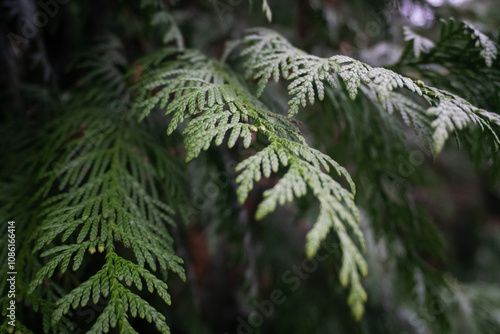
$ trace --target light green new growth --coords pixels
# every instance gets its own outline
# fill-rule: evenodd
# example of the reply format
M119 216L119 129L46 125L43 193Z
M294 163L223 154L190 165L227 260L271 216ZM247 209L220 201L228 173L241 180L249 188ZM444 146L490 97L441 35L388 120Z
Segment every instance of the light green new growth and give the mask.
M227 139L227 147L233 147L240 136L245 149L251 145L255 136L262 136L268 142L262 150L238 164L235 170L240 173L236 180L239 185L237 192L239 200L243 204L256 181L282 170L286 172L274 187L264 192L264 200L259 205L255 217L260 220L275 210L276 206L302 196L310 189L320 202L321 208L318 220L307 236L306 252L309 258L315 255L322 241L332 229L338 234L343 252L341 280L343 285L352 284L349 300L356 318L361 317L366 296L360 281L361 276L366 275L367 265L361 253L365 242L359 227L359 214L354 202L355 186L346 170L329 157L307 145L297 126L281 115L274 114L236 79L236 75L219 63L201 56L196 52L187 52L176 55L163 63L155 62L156 69L152 70L137 86L138 95L136 107L141 119L157 106L172 116L167 132L172 133L187 117L193 117L183 131L188 161L198 156L201 151L208 149L212 142L219 146ZM350 185L350 191L342 187L329 173L332 167L339 176L344 176ZM152 67L151 61L140 64L146 68Z
M414 128L427 142L435 154L439 153L452 133L474 127L490 133L495 149L500 142L492 127L500 125L500 118L497 114L478 108L455 94L403 76L389 69L374 67L346 56L338 55L322 59L294 47L278 33L265 29L253 29L241 40L232 43L224 58L235 55L242 61L247 77L257 80L256 94L225 63L210 59L196 51L184 50L183 39L169 12L157 0L144 0L143 5L161 9L153 17L151 24L167 27L163 42L177 41L177 48L165 48L143 57L131 71L135 85L130 92L120 69L128 66L118 40L109 37L104 48L96 48L77 67L89 71L81 83L98 87L73 97L76 111L63 120L55 119L42 170L44 184L37 196L44 201L35 252L40 251L45 263L35 276L29 288L32 293L43 284L48 284L60 293L49 324L44 324L44 330L63 332L69 325L72 309L103 303L105 307L91 327L90 333L105 333L116 327L123 333L136 333L128 317L139 317L153 323L161 333L170 333L164 316L134 291L146 288L170 305L170 298L165 281L168 269L185 280L182 260L175 255L172 238L166 226L174 225L175 205L172 199L179 194L177 166L164 146L140 125L125 116L129 109L141 120L158 108L168 116L167 133L183 132L187 161L194 159L214 144L219 146L251 148L258 151L237 164L237 198L243 204L262 177L279 180L264 192L255 214L255 219L262 220L282 205L311 193L319 201L319 215L306 236L305 253L311 259L332 230L338 239L342 255L339 278L343 287L350 286L348 302L357 320L363 315L366 295L361 279L367 272L367 264L363 256L365 241L359 225L360 214L354 200L356 187L347 170L329 156L309 146L299 128L300 123L292 119L303 108L327 97L339 108L352 107L360 100L363 111L370 112L372 106L381 116L398 110L405 124ZM456 37L459 30L468 41L472 40L486 66L495 66L498 50L495 43L467 23L456 25L452 22L444 25L440 42L434 43L406 28L405 36L416 58L434 52L446 38ZM278 81L287 80L290 98L287 117L275 112L259 99L270 80ZM103 264L84 282L73 281L70 292L59 286L58 273L83 270L89 258L99 257ZM262 8L270 22L272 17L268 2L263 0ZM35 306L44 305L40 295L34 293L31 297ZM111 102L125 102L120 114ZM132 99L132 106L125 105Z
M432 131L430 146L436 155L441 151L450 132L454 132L474 124L490 131L495 138L495 146L499 142L490 126L491 122L500 124L488 111L477 108L454 94L428 86L421 81L417 82L385 68L373 67L345 56L333 56L326 59L310 55L294 47L278 33L265 29L252 29L246 37L237 43L233 43L230 52L242 44L244 48L238 55L245 58L244 65L248 76L258 80L258 94L262 93L267 83L272 78L277 82L281 77L289 81L288 92L292 97L289 102L290 108L288 115L292 117L297 114L300 107L305 107L307 102L313 104L316 98L320 100L324 98L325 83L333 89L338 89L343 83L351 99L355 99L360 89L375 103L381 103L390 111L397 109L409 119L419 123L414 126L426 137L426 132ZM484 49L484 55L487 63L496 57L496 51L479 32L473 32ZM400 94L407 95L413 99L424 98L428 105L426 108L412 102L410 109L407 102L401 103L404 99L396 96ZM400 92L394 91L401 88L405 90ZM430 124L430 129L424 128ZM427 118L429 122L422 121Z
M207 59L196 52L177 53L166 50L143 61L142 66L149 69L154 66L137 86L137 108L140 118L144 118L153 108L158 107L172 116L167 132L172 134L187 118L191 118L183 130L188 161L198 156L202 150L208 149L213 141L217 146L226 141L229 148L233 147L241 136L244 148L251 146L255 136L266 139L267 144L261 151L241 162L237 167L238 199L243 203L256 182L284 170L286 171L277 184L264 192L264 198L256 211L256 219L262 219L280 205L302 196L310 189L320 202L319 218L307 235L306 254L313 257L331 229L337 233L342 247L343 257L340 279L343 285L351 284L350 304L356 317L361 317L366 296L360 282L360 276L366 274L366 264L361 254L364 242L358 226L359 214L354 202L354 185L346 170L329 157L309 147L305 142L294 121L287 121L282 115L275 115L242 85L235 74L216 61ZM238 56L243 57L247 76L258 80L257 96L261 95L269 80L279 81L282 77L289 81L288 90L290 95L288 119L298 113L299 108L323 99L327 88L340 89L343 85L352 100L361 92L375 104L382 105L388 112L399 111L407 125L412 126L426 139L436 154L442 150L449 134L475 124L491 133L497 146L498 138L489 123L500 124L494 114L475 107L454 94L415 81L384 68L373 67L345 56L333 56L327 59L313 56L295 48L279 34L265 29L254 29L242 40L232 44L227 55L243 44ZM349 192L327 174L332 166L339 175L346 177L351 187ZM351 232L356 236L357 243L350 236ZM421 105L426 101L427 107Z

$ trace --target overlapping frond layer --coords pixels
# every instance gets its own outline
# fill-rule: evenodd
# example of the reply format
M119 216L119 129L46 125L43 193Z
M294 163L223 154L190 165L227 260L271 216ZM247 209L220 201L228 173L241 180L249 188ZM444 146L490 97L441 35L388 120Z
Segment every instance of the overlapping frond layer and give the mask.
M468 59L474 61L478 57L482 58L483 64L488 67L493 67L498 58L499 48L496 42L491 39L473 26L471 23L463 21L456 21L452 19L441 20L441 30L438 40L434 42L416 33L406 26L404 30L405 38L411 47L412 52L405 54L403 59L420 59L428 61L436 57L449 60L441 64L446 67L449 61L453 62L453 57L456 57L455 61Z
M498 56L499 45L475 28L469 23L452 20L441 20L441 30L438 38L431 41L407 28L405 30L407 45L397 66L398 70L409 73L413 76L425 78L426 82L440 88L459 95L475 106L484 109L478 111L475 107L473 112L481 114L480 118L487 120L496 131L499 125L497 112L500 108L500 62ZM492 175L499 174L498 157L495 146L488 144L496 140L496 136L484 123L469 112L463 113L464 104L460 103L453 102L447 105L441 119L446 122L437 121L436 133L444 134L447 130L443 130L449 123L449 117L458 118L464 116L468 118L470 122L476 122L482 125L476 127L474 131L468 131L460 142L468 150L476 164L480 165L488 160L493 166ZM483 129L487 129L491 136L484 136ZM437 118L437 110L433 109L431 113ZM463 127L469 122L458 122ZM427 46L422 48L423 39ZM483 110L494 111L485 113ZM464 109L470 109L466 104Z
M49 288L45 289L43 297L38 294L27 296L28 286L33 276L42 265L43 261L32 254L34 242L32 233L38 223L37 218L38 202L32 200L32 195L39 188L36 181L39 164L38 154L42 144L39 137L35 135L38 124L24 122L15 126L4 124L0 129L1 134L0 155L10 158L4 161L0 174L0 216L5 222L0 228L0 243L3 247L0 253L0 262L7 266L9 253L8 244L9 239L8 226L14 227L16 246L15 268L16 276L15 287L16 307L19 311L25 305L29 305L41 315L43 329L46 331L50 330L50 319L54 306L54 300L57 296L55 291ZM0 306L5 311L10 305L9 280L11 270L0 273ZM31 333L37 328L31 324L23 323L23 319L17 318L15 322L17 331L24 333ZM11 319L6 316L0 327L0 332L8 332L12 327L8 324ZM11 220L14 224L7 224Z
M56 271L61 273L79 270L86 257L91 257L98 253L105 253L105 262L101 269L87 280L58 300L52 319L52 328L58 326L64 316L71 308L84 307L90 303L96 304L103 298L106 302L106 306L92 327L89 333L107 333L110 328L118 326L122 332L135 333L128 320L129 316L143 318L154 323L161 333L170 333L163 316L130 288L132 286L141 291L145 285L149 292L158 294L168 305L170 301L166 283L157 277L153 272L170 270L185 279L182 260L174 254L172 238L167 228L168 224L174 224L175 211L161 200L165 198L157 167L176 166L166 149L157 144L145 131L126 118L120 118L108 113L109 117L105 117L107 108L98 106L79 111L80 130L60 137L59 144L54 150L56 155L52 165L43 175L46 181L38 196L44 198L43 218L35 251L44 250L41 256L51 258L38 272L30 286L32 292L48 277L52 277ZM179 178L173 169L168 177ZM135 260L130 260L132 254Z
M284 37L273 31L265 29L253 29L240 41L233 44L230 52L240 45L244 46L238 55L243 58L248 77L258 80L259 89L258 93L262 92L269 80L279 81L281 77L289 82L288 91L292 97L289 102L289 117L293 117L301 107L306 106L307 102L313 104L316 99L322 100L325 95L325 83L336 90L343 84L351 99L355 99L360 90L375 102L381 104L391 112L395 107L408 119L412 119L415 127L431 140L430 145L436 154L441 151L450 133L475 125L487 130L493 134L495 147L498 143L496 136L492 130L490 124L500 125L488 111L475 107L461 98L446 91L425 85L423 82L410 79L385 68L373 67L346 56L333 56L329 58L322 58L308 54L292 46ZM487 59L494 60L494 53L490 44L479 37L479 41L483 40ZM424 100L428 106L417 104L418 100ZM432 131L432 137L426 134ZM397 89L403 89L400 93Z
M156 106L172 117L167 130L169 134L176 130L185 120L189 119L183 131L188 161L196 157L213 143L220 145L226 142L228 147L233 147L240 137L244 148L248 148L258 136L265 144L263 149L239 163L235 170L241 173L236 180L239 185L237 192L239 200L242 204L254 186L262 177L270 177L272 173L285 172L279 182L264 193L264 199L257 209L256 218L261 219L275 210L276 206L302 196L310 189L321 204L321 211L318 220L307 236L306 252L308 256L314 256L320 244L326 237L330 230L334 230L340 238L343 254L341 281L344 285L351 284L351 293L349 301L357 318L361 317L365 293L360 282L360 277L366 274L366 264L362 255L364 240L358 225L359 214L354 202L355 187L346 170L328 156L308 146L295 123L287 120L284 116L273 113L238 81L237 76L218 62L210 60L193 51L172 55L171 59L160 62L155 61L155 69L143 76L137 87L137 102L135 107L141 118L147 116ZM328 173L332 169L349 182L350 190L346 189Z

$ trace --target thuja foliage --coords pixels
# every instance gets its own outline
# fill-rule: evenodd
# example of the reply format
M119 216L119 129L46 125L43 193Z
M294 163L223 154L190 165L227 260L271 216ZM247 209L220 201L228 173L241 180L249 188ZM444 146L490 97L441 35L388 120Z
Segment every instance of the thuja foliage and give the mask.
M432 40L404 27L404 34L407 44L399 62L391 67L377 67L341 54L323 58L297 48L277 31L266 28L250 28L241 38L229 41L221 58L208 57L196 48L187 48L181 30L167 4L145 1L139 6L165 45L129 62L119 37L109 36L74 60L73 70L83 72L77 86L57 96L37 96L45 111L42 126L11 132L21 120L14 117L3 129L5 144L19 137L14 145L1 145L10 161L2 175L2 217L14 217L19 223L17 265L19 269L17 299L28 315L16 322L16 330L27 333L38 331L27 319L42 319L43 333L107 333L114 330L121 333L152 332L170 333L167 305L173 301L167 279L179 286L193 283L182 258L186 256L180 231L193 222L193 203L190 199L190 171L184 167L207 155L234 156L230 186L221 190L235 195L238 204L232 209L250 215L246 219L271 223L279 218L272 213L290 207L289 202L296 202L312 220L301 246L307 258L314 259L324 244L336 244L330 285L348 289L347 304L355 324L374 315L364 308L383 299L375 291L384 279L394 283L394 302L406 306L425 327L440 333L457 331L451 320L458 313L453 307L468 309L467 325L473 333L500 332L500 321L494 315L500 306L483 291L455 284L449 276L429 264L428 255L443 259L444 245L437 227L407 194L408 183L392 190L398 179L387 178L388 170L397 163L397 157L411 148L405 134L414 133L435 160L453 137L479 166L488 163L492 174L498 173L500 63L498 44L468 23L445 20L438 40ZM430 317L421 308L452 294L462 299ZM268 21L272 19L271 6L263 0L262 8ZM286 109L275 105L274 93L287 100ZM380 261L389 263L393 270L384 274ZM91 321L82 320L82 312L91 309ZM385 260L380 259L376 245L386 250ZM338 131L336 143L328 139L331 131ZM137 317L152 324L145 331ZM258 201L253 211L246 204ZM177 283L172 273L186 283ZM230 230L226 222L218 228ZM21 178L16 169L27 175Z

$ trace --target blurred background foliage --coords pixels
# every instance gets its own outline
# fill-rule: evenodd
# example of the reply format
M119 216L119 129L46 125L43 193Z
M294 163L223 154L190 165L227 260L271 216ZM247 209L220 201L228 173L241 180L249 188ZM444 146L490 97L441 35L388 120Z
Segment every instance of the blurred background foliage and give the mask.
M365 281L368 293L367 311L361 322L355 321L346 302L346 294L337 280L339 254L335 253L309 273L293 273L293 266L301 266L305 257L303 249L305 235L317 210L307 197L292 205L281 207L267 219L258 222L251 218L262 191L277 180L262 181L242 210L238 207L234 191L234 162L241 153L236 150L223 153L212 148L187 166L188 184L192 207L176 231L178 254L186 260L188 284L172 279L169 284L173 302L171 307L162 309L173 333L314 333L500 333L500 190L496 177L486 164L474 164L468 155L457 148L468 143L450 142L442 154L435 159L413 133L396 131L392 123L399 121L360 99L352 101L343 94L331 91L328 99L307 108L300 118L308 127L303 131L312 145L332 156L352 174L358 188L357 202L363 212L362 224L367 240L370 272ZM80 80L86 70L78 59L89 59L88 52L100 40L117 41L121 52L108 54L106 64L127 71L135 60L169 43L179 48L196 48L211 57L220 58L230 40L240 38L248 27L262 26L277 30L299 48L318 56L347 55L372 65L388 67L402 74L454 92L481 107L494 112L500 112L500 79L498 60L491 71L484 72L458 47L416 58L409 53L404 26L432 41L439 40L442 19L465 20L494 40L499 40L500 2L493 0L406 0L402 1L362 0L269 0L273 20L269 22L259 0L150 1L62 1L46 23L38 27L26 23L50 1L4 0L0 13L1 119L2 163L0 197L2 222L13 218L19 222L19 243L30 241L30 230L23 231L23 223L34 219L24 207L29 207L37 167L30 157L37 153L37 143L30 139L30 133L53 116L58 105L67 98L67 91L89 83ZM269 299L274 288L284 290L286 299L281 305L273 305L274 313L263 316L260 326L241 325L256 311L262 313L255 305ZM266 90L262 100L279 111L286 112L288 98L281 82ZM28 301L17 315L26 326L41 320ZM13 39L9 32L23 37L30 28L35 30L30 38Z

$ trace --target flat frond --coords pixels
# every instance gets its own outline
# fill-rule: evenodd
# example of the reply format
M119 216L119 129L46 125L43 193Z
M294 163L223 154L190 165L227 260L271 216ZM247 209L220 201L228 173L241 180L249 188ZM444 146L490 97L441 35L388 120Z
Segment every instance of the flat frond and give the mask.
M172 133L181 123L190 118L183 132L188 161L198 156L201 151L209 148L212 142L220 146L227 139L227 147L233 147L238 139L242 138L244 148L248 148L256 135L267 139L268 144L261 150L241 162L235 169L240 173L236 180L239 185L237 192L240 203L244 202L255 183L263 177L269 178L272 173L278 173L281 168L287 168L285 174L274 187L264 192L264 199L257 209L256 219L261 219L275 210L278 205L302 196L310 189L326 209L308 237L306 248L308 257L313 257L330 229L342 235L344 256L342 281L344 285L351 284L352 291L350 301L357 318L363 313L364 292L359 279L367 272L361 255L364 242L359 226L359 214L354 203L355 186L346 170L328 156L308 146L296 125L281 115L274 114L239 82L231 71L214 61L200 58L194 63L181 56L160 66L162 68L138 84L138 96L145 97L144 101L138 100L136 108L138 115L144 115L157 106L168 114L173 114L167 132ZM261 73L265 80L272 76L286 75L292 81L289 88L296 93L296 100L291 104L302 103L307 99L313 101L317 93L323 94L322 80L333 80L332 76L323 70L328 67L328 59L311 70L306 71L309 59L314 57L305 55L300 65L293 69L282 66L283 57L278 57L271 71ZM347 190L329 174L331 167L348 181L351 189ZM262 42L257 48L264 50L267 46ZM350 233L355 235L357 241L351 240ZM302 89L307 86L307 92L302 95ZM316 85L315 89L310 85L311 81ZM325 224L326 219L331 223Z
M266 84L272 77L276 82L280 78L290 81L288 92L292 97L289 102L290 108L287 115L291 117L297 113L300 107L305 107L307 102L313 104L316 98L320 100L324 98L325 83L333 89L339 89L338 82L343 82L349 97L354 100L361 91L375 103L380 105L390 112L395 109L399 110L408 125L413 125L419 133L424 133L435 154L440 152L450 132L463 129L471 125L476 124L491 131L495 139L496 135L490 125L490 120L477 116L482 112L468 102L453 94L427 86L422 81L416 81L385 68L373 67L346 56L333 56L327 59L309 55L293 46L284 38L275 32L264 29L252 29L246 37L234 44L230 52L234 51L240 44L244 47L237 55L244 58L244 65L248 75L258 81L259 88L258 92L262 92ZM461 27L469 32L482 47L481 53L489 65L496 57L496 48L487 38L469 25L463 24ZM414 42L418 38L407 30L407 38ZM402 89L406 94L403 101L395 91ZM431 128L425 119L433 116ZM427 45L430 49L430 42L419 41ZM434 131L433 137L428 135L429 131ZM496 138L493 143L496 149ZM390 100L396 97L396 101Z
M158 166L175 166L167 151L149 147L154 145L147 134L134 126L127 120L119 119L100 128L102 109L91 109L81 113L87 121L84 134L78 139L62 143L57 158L67 162L54 170L43 173L50 188L58 189L59 193L47 197L44 203L43 220L35 250L45 250L40 256L51 258L38 272L30 285L31 293L48 277L53 276L56 271L63 273L70 268L74 271L79 270L85 257L91 257L97 252L106 254L106 261L101 270L58 300L57 307L53 312L51 326L57 328L71 308L84 307L91 302L95 304L102 298L107 299L107 304L91 329L91 333L105 333L118 325L122 332L133 332L128 320L128 316L145 318L149 322L153 321L160 332L169 333L164 317L138 295L126 288L132 286L141 291L145 285L148 291L157 294L169 305L170 299L166 284L152 273L157 270L158 265L163 271L170 270L185 279L182 261L173 251L173 240L166 226L174 223L175 210L160 200L160 189L156 169L149 162L150 158L156 162L171 160L167 163L161 162ZM125 259L115 248L117 243L122 243L134 257L136 261ZM101 128L102 139L96 141L91 129Z

